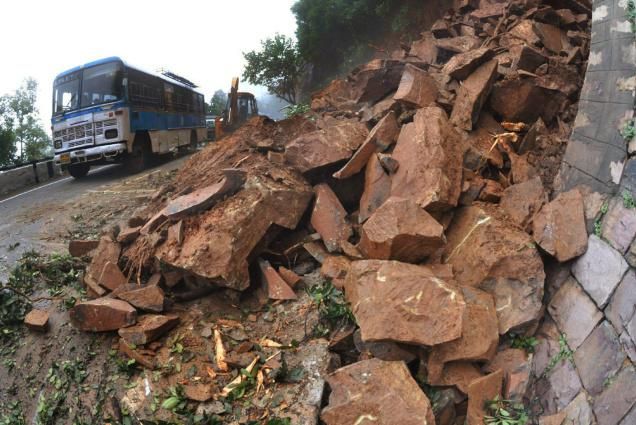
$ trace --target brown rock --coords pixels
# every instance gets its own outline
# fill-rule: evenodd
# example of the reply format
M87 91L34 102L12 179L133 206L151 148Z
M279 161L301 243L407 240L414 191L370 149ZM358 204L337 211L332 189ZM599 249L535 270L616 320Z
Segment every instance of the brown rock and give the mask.
M481 48L469 51L465 53L461 53L454 56L449 60L443 68L442 72L458 80L464 80L481 65L493 57L493 51L488 48Z
M509 52L512 62L511 69L516 70L524 70L530 72L534 72L538 67L546 62L547 58L539 51L526 45L516 45L510 47Z
M82 257L86 255L99 246L99 241L85 240L73 240L69 242L68 248L70 256L77 257Z
M369 122L371 121L376 122L385 117L387 113L391 111L395 112L399 111L400 107L399 103L393 99L393 93L384 99L375 104L371 106L363 107L362 112L362 122Z
M412 123L406 124L402 128L392 157L401 164L397 171L392 177L391 195L414 200L421 207L431 211L447 210L457 205L461 189L462 171L462 151L460 139L449 123L445 113L442 109L435 107L429 107L418 110Z
M281 165L285 164L285 157L283 153L279 152L270 151L267 152L267 160L275 164Z
M49 315L47 311L37 309L33 309L25 316L24 320L24 324L30 329L41 332L46 332L48 329L48 325Z
M389 340L411 344L435 345L461 337L464 311L466 307L462 293L451 281L439 279L429 267L413 265L394 261L363 260L353 262L345 284L345 294L352 307L353 313L360 328L363 341L376 341Z
M179 322L179 316L174 316L152 315L144 315L139 317L135 325L119 329L118 334L122 338L130 345L144 345L156 340L176 326Z
M357 104L366 102L375 103L397 89L405 65L404 62L397 60L389 60L375 59L357 68L352 72L351 77L353 84L353 97Z
M362 227L359 249L369 259L394 260L413 263L420 262L441 247L445 241L442 226L432 217L411 200L401 198L391 197L379 208L375 211Z
M415 425L428 424L433 425L435 421L429 400L418 386L403 362L387 362L376 359L370 359L344 367L329 375L326 379L332 391L329 398L329 404L322 410L321 419L327 425L348 425L366 422L387 425Z
M456 210L455 214L446 234L447 240L443 256L444 262L453 266L458 285L480 288L494 295L499 323L499 333L504 334L511 329L524 325L538 318L542 310L543 289L545 277L542 261L530 237L511 223L507 222L499 210L490 204L477 204Z
M165 210L161 210L152 217L144 224L140 230L140 234L147 235L153 232L166 222L168 219L165 214Z
M439 94L436 81L425 71L411 64L406 64L398 89L394 96L394 100L403 102L410 106L421 108L435 102Z
M311 217L311 225L321 236L324 243L329 252L334 252L340 250L340 241L349 239L352 235L352 229L346 218L347 213L335 194L327 184L320 184L314 187L316 198Z
M522 20L509 31L509 34L513 37L517 38L526 42L529 46L538 45L540 39L536 33L534 25L534 21L526 19Z
M414 41L411 45L410 49L409 54L418 58L423 62L427 64L434 64L437 60L438 53L438 49L436 45L435 39L430 32L429 33L425 33L422 39Z
M297 299L296 294L271 265L268 261L263 260L259 260L259 267L261 271L261 277L264 291L269 299L278 300L290 300Z
M374 211L378 208L389 198L391 190L391 178L384 170L379 160L376 155L372 155L370 158L365 170L365 185L363 193L360 200L360 205L358 219L360 224L366 221Z
M99 298L99 299L77 303L69 312L71 323L77 328L83 331L101 332L106 331L113 331L136 323L137 313L135 309L125 301L109 298Z
M498 63L495 59L482 65L465 80L458 91L456 102L451 115L450 122L467 131L471 131L478 120L481 110L489 95L495 81L498 75L497 71Z
M109 291L113 291L122 285L127 283L129 281L126 277L115 263L109 261L105 264L99 279L99 285L109 290Z
M324 129L301 135L289 143L286 148L285 155L286 162L303 173L336 163L350 158L354 152L358 149L368 136L368 131L365 125L352 119L336 124L329 125Z
M540 247L561 262L567 261L583 254L587 248L587 233L584 214L583 198L578 190L573 190L558 195L552 202L545 204L535 217L533 223L533 235L534 239Z
M505 189L501 199L500 206L509 218L522 229L528 229L534 217L548 200L541 180L538 176L525 182L513 185Z
M146 286L136 289L116 293L117 298L121 299L142 310L159 313L163 311L164 309L165 296L163 290L157 286Z
M163 275L160 273L154 273L148 280L146 283L147 286L158 286L162 283L163 279Z
M429 368L428 383L434 386L456 386L462 393L466 394L470 383L483 376L478 367L476 367L473 363L464 361L457 361L444 364L439 370Z
M463 162L465 168L479 172L485 165L490 164L498 168L503 168L504 164L504 159L499 150L493 148L493 134L499 134L504 131L500 124L486 111L482 111L474 130L469 132L461 132L465 135L466 143L468 148L465 153Z
M224 178L219 182L214 184L179 197L169 202L165 209L164 213L169 219L176 220L208 209L221 200L226 196L230 196L239 190L244 185L246 178L246 172L238 169L227 169L223 170Z
M92 282L98 282L107 263L118 264L121 249L119 244L106 237L102 237L100 240L98 245L94 252L92 260L86 270L85 279L89 280Z
M153 351L139 348L139 347L132 348L125 340L120 338L119 343L119 351L125 355L129 358L134 360L140 365L150 370L154 369L156 365L155 354Z
M534 167L530 165L527 159L527 154L523 155L516 155L511 148L504 144L504 149L506 150L510 163L511 170L510 174L511 180L514 184L522 183L530 180L537 176L538 172Z
M431 31L436 38L442 38L451 36L450 25L449 27L449 22L443 19L439 19L435 21L431 27Z
M459 360L489 361L493 358L499 341L498 323L493 299L491 295L477 289L465 287L462 291L466 305L462 321L463 326L460 338L434 346L431 350L429 358L429 369L440 369L437 365Z
M315 111L319 111L327 109L347 109L355 104L354 100L352 98L352 88L350 83L341 79L337 79L332 81L329 85L319 92L312 95L311 109Z
M563 97L557 96L555 92L541 87L536 86L534 82L529 79L511 79L495 84L490 99L490 105L493 110L502 116L504 120L516 122L521 121L530 124L534 123L540 116L546 123L550 123L558 111L560 107ZM536 105L543 105L538 109Z
M167 288L171 288L175 287L178 283L182 281L183 277L183 273L180 271L170 271L168 272L163 272L162 275L164 279L164 282Z
M393 175L398 170L399 166L399 162L392 158L392 156L388 154L378 153L377 156L383 168L389 175Z
M347 257L341 256L327 256L321 266L320 273L323 277L329 278L334 286L339 289L343 288L352 263Z
M141 226L135 227L122 229L117 236L117 242L124 244L128 244L134 241L140 234Z
M494 180L487 179L483 181L485 184L479 195L479 200L486 202L495 203L499 203L504 190L502 185L498 182Z
M325 260L325 258L329 256L329 254L322 243L318 242L308 242L303 244L303 248L317 261L322 264Z
M359 352L361 356L365 356L368 358L374 357L386 361L404 361L405 363L409 363L417 358L416 351L414 348L403 344L399 344L391 341L373 342L366 342L362 341L360 330L358 328L353 335L353 342L355 349Z
M503 395L504 399L522 402L528 388L532 366L532 355L528 355L524 350L511 348L498 352L495 356L484 368L484 372L492 373L501 370L504 372L504 384Z
M385 117L381 119L371 131L365 141L347 163L346 165L333 175L335 178L342 179L347 178L361 171L367 164L371 156L376 152L380 152L385 150L395 142L399 133L399 129L396 118L396 114L391 110Z
M163 243L155 252L155 257L171 268L185 270L202 278L213 281L217 285L238 290L245 290L249 285L248 258L273 224L289 229L296 228L312 197L311 187L295 172L285 167L276 167L263 174L256 169L249 177L243 190L226 199L198 217L198 226L189 230L181 246L177 249L173 244Z
M438 48L458 53L462 53L474 50L480 47L481 43L480 38L473 36L461 36L457 37L438 39L436 41L436 45Z
M503 15L505 7L505 3L494 2L492 3L484 3L482 2L480 7L470 13L470 17L476 19L484 20L485 19L497 17Z
M490 401L501 395L503 376L503 370L498 371L477 379L468 386L468 402L467 425L484 425L484 416L486 415L485 404Z
M184 225L182 220L177 223L172 225L168 229L168 236L167 236L169 243L173 243L177 245L181 245L184 239Z
M185 397L189 399L198 402L205 402L211 400L214 396L218 389L213 384L195 383L190 383L183 386L184 392Z
M302 280L300 276L291 270L288 269L282 266L280 266L278 270L278 273L288 285L292 288L293 288Z
M534 28L536 33L540 39L542 44L549 50L557 54L566 49L569 48L569 44L566 35L564 31L555 26L539 22L534 22Z

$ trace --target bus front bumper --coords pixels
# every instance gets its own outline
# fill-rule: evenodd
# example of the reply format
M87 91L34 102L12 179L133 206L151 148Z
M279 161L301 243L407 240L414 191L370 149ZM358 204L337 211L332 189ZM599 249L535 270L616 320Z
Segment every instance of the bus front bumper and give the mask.
M76 163L91 162L103 159L115 158L126 151L127 149L126 143L116 143L107 145L91 147L58 154L54 155L55 163L61 165L67 165Z

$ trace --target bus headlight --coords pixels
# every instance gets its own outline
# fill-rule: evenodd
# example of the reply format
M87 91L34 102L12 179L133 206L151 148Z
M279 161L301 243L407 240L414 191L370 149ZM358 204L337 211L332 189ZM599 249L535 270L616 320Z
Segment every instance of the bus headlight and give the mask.
M62 147L62 141L60 140L55 140L54 143L54 148L57 149L61 149Z
M118 130L116 129L109 129L105 131L104 135L106 139L113 139L118 137Z

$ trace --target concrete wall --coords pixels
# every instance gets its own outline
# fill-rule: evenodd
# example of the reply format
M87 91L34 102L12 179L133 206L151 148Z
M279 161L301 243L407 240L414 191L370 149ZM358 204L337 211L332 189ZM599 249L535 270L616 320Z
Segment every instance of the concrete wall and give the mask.
M62 174L60 167L55 165L53 161L36 163L35 169L31 164L11 170L5 171L0 171L0 196L40 183L43 183L49 180L57 177Z

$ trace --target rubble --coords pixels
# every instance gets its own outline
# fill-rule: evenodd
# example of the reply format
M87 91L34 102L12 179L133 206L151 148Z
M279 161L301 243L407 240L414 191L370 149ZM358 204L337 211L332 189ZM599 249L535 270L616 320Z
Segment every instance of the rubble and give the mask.
M469 384L467 391L468 400L467 425L480 425L484 423L484 416L486 415L485 406L486 402L494 400L497 396L501 397L502 386L503 382L503 370L497 371L477 379Z
M467 78L462 84L457 94L457 99L450 118L450 121L458 127L467 131L471 131L478 120L483 105L486 101L497 77L497 72L498 62L494 60L482 65Z
M411 106L422 108L435 102L439 94L436 82L427 72L411 64L406 64L397 92L394 96L394 100L406 103Z
M403 362L388 362L376 359L370 359L347 366L338 370L327 377L327 381L332 390L329 399L329 404L321 411L321 420L328 425L348 425L365 421L376 422L388 425L398 425L435 424L431 403L411 376L409 371Z
M37 309L33 309L25 316L24 320L24 324L30 329L41 332L45 332L48 330L49 322L49 315L47 311Z
M131 305L124 301L110 298L100 298L95 300L80 302L75 305L70 311L69 316L73 325L80 330L94 332L115 331L121 328L135 324L137 319L137 312Z
M120 299L127 302L133 306L141 310L158 313L162 312L164 310L165 302L165 296L163 290L159 287L155 285L149 285L135 289L118 292L116 296Z
M122 273L117 264L112 262L108 261L104 266L101 274L98 280L99 285L108 290L113 291L122 285L126 284L128 280L124 274Z
M518 184L513 185L505 189L502 195L500 204L502 209L509 218L522 229L528 230L534 217L548 200L541 180L538 176L534 178Z
M96 249L100 242L93 240L73 240L69 242L68 250L70 255L74 257L82 257L88 254L93 250Z
M264 292L270 300L292 300L297 298L297 296L287 283L276 270L272 267L270 263L264 260L260 260L259 263L263 285Z
M360 200L359 214L358 219L359 223L364 223L376 209L380 207L389 197L391 193L391 187L392 181L390 177L383 168L380 161L377 156L372 155L367 164L365 170L365 179L364 190Z
M314 207L311 216L311 226L318 232L322 238L328 251L333 252L340 251L340 242L348 240L352 234L352 229L346 218L347 213L340 202L336 195L328 185L321 184L314 187L315 194L316 194Z
M166 316L149 314L151 315L143 315L139 317L136 324L131 326L125 327L118 330L119 336L130 345L144 345L156 340L164 334L176 326L179 322L179 316Z

